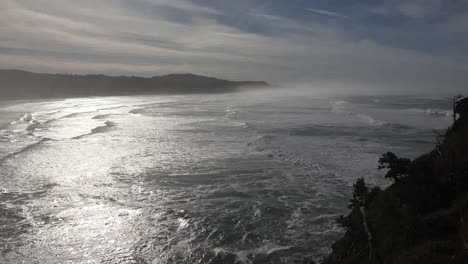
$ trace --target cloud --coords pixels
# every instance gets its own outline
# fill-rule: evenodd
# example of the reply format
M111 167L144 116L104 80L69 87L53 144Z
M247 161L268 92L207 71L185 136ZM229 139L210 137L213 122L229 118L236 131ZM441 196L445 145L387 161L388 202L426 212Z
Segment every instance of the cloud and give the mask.
M273 82L336 82L365 84L377 87L403 87L410 89L435 89L443 85L463 87L467 80L467 59L463 57L438 56L417 51L393 47L377 42L368 37L349 37L349 23L338 24L342 19L331 20L319 17L344 17L337 13L326 11L310 20L302 20L266 9L252 11L234 22L227 21L229 10L216 9L185 1L159 0L132 0L129 8L129 0L74 1L52 0L2 0L0 4L0 68L17 68L37 71L117 74L149 76L177 72L189 72L231 79L261 79ZM179 19L180 14L168 12L160 16L160 8L169 7L185 13L184 19Z
M250 15L255 18L260 19L264 23L274 28L278 31L278 29L287 30L286 32L290 34L292 29L294 32L298 31L304 33L304 32L313 33L320 33L325 34L334 32L334 30L330 30L330 28L317 23L313 24L306 25L285 17L275 15L256 12L251 12Z
M371 10L373 13L385 15L389 16L393 15L397 15L410 18L418 19L430 16L438 13L443 5L443 0L386 0L383 4L373 8Z
M169 1L165 0L145 0L146 2L159 6L165 6L192 12L197 12L213 14L220 14L220 12L212 8L207 7L195 4L189 1L181 0L173 0Z
M468 33L468 12L458 14L452 17L451 17L443 23L442 24L440 28L445 31L451 33Z
M348 18L348 16L346 16L337 12L329 11L320 9L310 8L306 8L306 10L317 14L331 17L342 18Z

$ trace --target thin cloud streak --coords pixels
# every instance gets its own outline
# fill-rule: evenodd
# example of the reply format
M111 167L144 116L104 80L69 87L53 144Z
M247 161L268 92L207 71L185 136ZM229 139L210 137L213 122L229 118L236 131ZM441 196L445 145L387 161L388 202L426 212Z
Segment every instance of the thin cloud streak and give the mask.
M331 17L342 18L349 18L348 16L341 14L340 13L326 10L319 9L313 8L306 8L307 11L318 14Z
M169 1L165 0L143 0L145 1L152 4L162 6L173 7L171 8L186 10L184 11L198 12L212 14L217 15L221 14L220 12L212 8L207 7L198 5L186 0L173 0Z

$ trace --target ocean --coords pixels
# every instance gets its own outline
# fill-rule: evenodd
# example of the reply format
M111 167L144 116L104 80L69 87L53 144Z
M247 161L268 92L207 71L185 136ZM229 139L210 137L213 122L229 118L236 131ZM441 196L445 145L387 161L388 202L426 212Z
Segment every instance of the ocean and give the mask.
M389 183L377 169L379 155L390 150L400 156L413 158L433 148L436 130L442 130L451 124L450 99L441 97L395 96L338 96L291 93L275 90L258 90L226 94L106 97L25 101L0 101L0 263L302 263L308 259L320 260L329 252L331 244L344 233L333 221L341 214L346 214L354 180L363 176L369 185L385 187Z

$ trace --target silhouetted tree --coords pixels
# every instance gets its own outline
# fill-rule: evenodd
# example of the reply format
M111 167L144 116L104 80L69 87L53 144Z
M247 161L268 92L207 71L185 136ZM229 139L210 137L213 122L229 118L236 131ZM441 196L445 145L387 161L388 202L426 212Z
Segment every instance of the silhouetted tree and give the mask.
M352 228L351 220L350 219L350 215L347 216L341 215L339 217L335 219L336 223L341 227L348 231L349 230Z
M391 152L386 152L388 153L383 154L379 160L379 164L378 168L379 170L384 169L388 169L387 174L386 172L385 178L388 178L396 182L408 175L409 169L411 164L411 160L406 158L398 158L395 154Z
M457 108L456 110L459 100L461 100L463 97L464 96L460 94L458 95L454 97L453 96L452 103L452 107L453 111L452 112L453 121L455 124L455 122L457 118Z
M347 207L352 208L364 206L368 192L368 187L366 186L364 178L359 178L353 186L353 196L351 200L351 204Z
M368 187L367 187L363 178L359 178L353 185L353 195L347 208L358 210L355 212L359 212L361 207L365 206L367 202L367 197L369 193ZM336 223L347 230L351 230L356 224L361 225L360 220L357 223L355 218L353 222L351 213L346 216L340 215L339 218L335 219Z
M455 118L454 122L464 120L468 118L468 97L464 97L461 95L459 95L454 98L454 120ZM458 119L455 117L458 116Z
M379 160L379 169L387 169L385 177L395 181L384 190L375 188L367 190L364 180L360 179L354 184L353 197L349 206L352 209L350 213L337 219L337 223L346 229L345 236L333 245L333 254L323 263L330 264L375 263L397 263L401 264L420 263L447 264L468 263L468 216L468 97L457 96L453 100L454 124L446 130L437 132L437 145L435 149L412 160L398 157L392 152L385 153Z

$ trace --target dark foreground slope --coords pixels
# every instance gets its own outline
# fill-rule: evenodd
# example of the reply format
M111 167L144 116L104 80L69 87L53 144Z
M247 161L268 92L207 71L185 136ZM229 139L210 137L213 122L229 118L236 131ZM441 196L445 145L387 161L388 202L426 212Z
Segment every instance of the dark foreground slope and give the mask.
M458 100L456 111L459 115L453 125L438 137L438 142L434 150L413 160L399 158L392 153L387 153L382 156L379 167L387 170L386 177L393 180L393 184L384 190L377 188L369 189L362 178L354 185L353 197L349 206L351 210L350 214L337 220L346 230L344 237L332 246L332 253L324 263L329 264L347 263L404 264L410 263L433 264L468 263L468 172L468 98Z
M242 86L249 86L256 87L269 85L265 82L252 82L248 81L242 82L230 81L214 78L189 74L174 74L150 78L119 76L89 75L42 74L16 70L0 70L0 98L38 98L61 97L100 96L151 94L205 93L226 92L233 91Z

